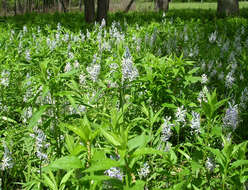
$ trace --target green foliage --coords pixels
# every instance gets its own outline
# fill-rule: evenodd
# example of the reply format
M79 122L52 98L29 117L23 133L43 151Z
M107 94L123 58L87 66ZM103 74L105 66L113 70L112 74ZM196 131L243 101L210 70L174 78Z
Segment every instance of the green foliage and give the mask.
M1 139L0 150L0 188L5 189L52 189L56 190L75 189L121 189L125 190L146 189L245 189L248 181L247 158L247 101L247 49L248 45L247 20L242 18L214 19L212 11L198 18L198 13L181 11L177 12L172 11L165 16L158 14L131 13L124 16L121 12L110 16L109 26L92 25L88 26L82 22L82 16L78 14L33 15L30 20L25 16L7 18L8 25L0 25L0 133Z

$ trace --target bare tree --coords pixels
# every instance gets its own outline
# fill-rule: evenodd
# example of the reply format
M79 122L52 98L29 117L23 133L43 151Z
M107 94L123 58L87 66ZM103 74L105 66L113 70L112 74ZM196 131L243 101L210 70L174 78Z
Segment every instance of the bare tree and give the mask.
M126 12L127 13L131 7L135 0L131 0L126 8L124 12Z
M156 3L155 8L157 11L162 11L167 12L169 8L169 0L156 0L155 3Z
M2 0L2 5L4 16L8 15L7 14L7 1L6 0Z
M107 20L107 15L109 7L109 0L98 0L97 3L97 21L101 22L104 18L106 22Z
M93 0L84 0L84 7L85 21L89 23L94 21L95 19L95 1Z
M217 11L218 14L221 15L227 16L234 15L238 15L239 13L239 4L238 0L218 0Z

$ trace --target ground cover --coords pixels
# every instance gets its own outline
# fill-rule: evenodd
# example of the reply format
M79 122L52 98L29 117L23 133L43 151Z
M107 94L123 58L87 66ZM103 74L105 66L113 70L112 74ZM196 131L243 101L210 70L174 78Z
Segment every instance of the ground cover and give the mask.
M174 11L164 15L157 13L131 13L126 15L119 13L111 15L108 23L94 24L89 26L84 23L82 15L77 13L59 14L27 15L7 18L5 22L0 24L0 134L1 138L0 151L1 189L154 189L246 189L248 176L247 143L248 132L247 127L248 83L247 74L248 34L245 10L240 10L243 17L235 18L217 19L212 11L208 12L203 10L201 16L192 10Z

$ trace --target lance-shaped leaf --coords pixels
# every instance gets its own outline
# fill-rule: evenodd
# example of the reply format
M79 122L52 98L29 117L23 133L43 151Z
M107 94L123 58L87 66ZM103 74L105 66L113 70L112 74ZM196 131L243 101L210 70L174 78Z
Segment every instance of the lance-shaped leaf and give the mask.
M47 167L43 168L43 172L44 171L52 169L62 169L66 170L71 169L75 169L82 168L83 166L82 162L81 161L78 157L74 156L66 156L61 158L60 158L54 161L50 164Z

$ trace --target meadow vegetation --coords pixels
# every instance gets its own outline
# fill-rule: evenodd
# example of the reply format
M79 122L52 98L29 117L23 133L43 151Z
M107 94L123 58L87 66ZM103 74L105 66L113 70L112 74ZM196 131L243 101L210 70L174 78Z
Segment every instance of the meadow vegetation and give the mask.
M87 26L81 13L51 14L32 14L5 18L0 24L0 180L0 189L6 190L13 189L50 189L54 190L113 189L137 190L144 189L207 189L231 189L246 190L248 185L248 155L247 151L248 121L248 33L247 10L242 8L240 18L216 18L214 11L204 10L171 10L165 16L161 13L111 13L107 25L104 21Z

